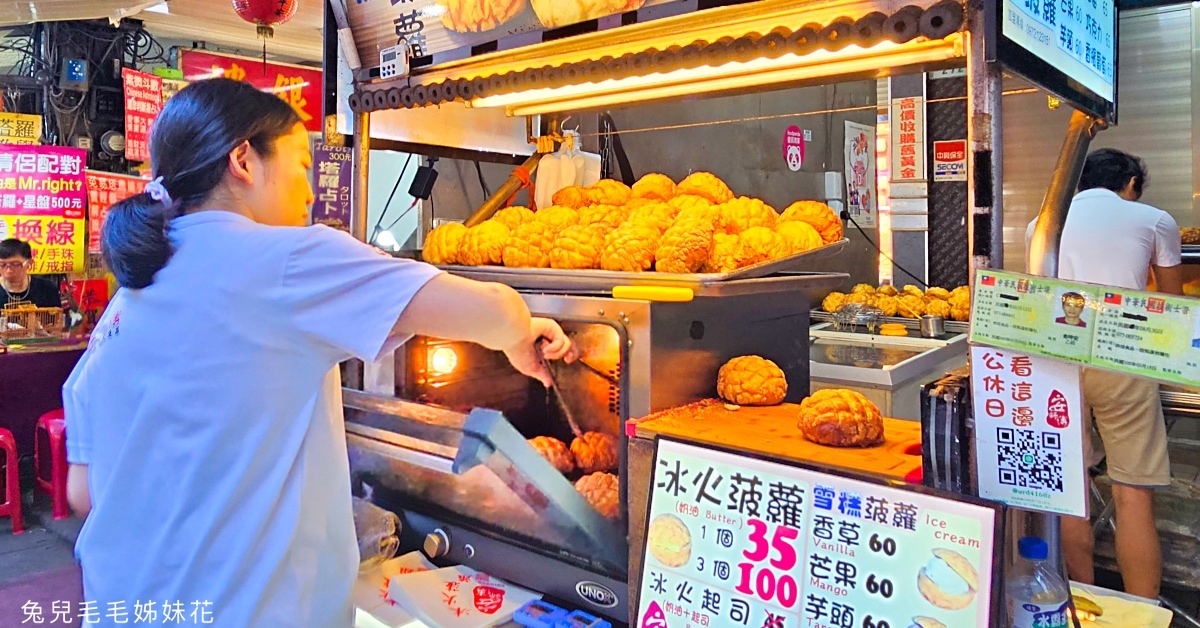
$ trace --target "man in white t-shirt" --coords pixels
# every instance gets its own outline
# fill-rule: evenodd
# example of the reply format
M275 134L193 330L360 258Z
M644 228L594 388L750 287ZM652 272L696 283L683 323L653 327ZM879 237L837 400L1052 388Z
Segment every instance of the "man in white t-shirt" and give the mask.
M1139 158L1114 149L1101 149L1089 154L1082 173L1078 193L1072 201L1060 242L1058 278L1145 291L1152 272L1158 292L1182 294L1180 233L1176 221L1166 212L1138 202L1147 183L1147 168ZM1085 369L1082 375L1084 400L1103 442L1117 513L1116 549L1118 563L1127 592L1155 599L1158 595L1161 577L1161 551L1153 514L1153 489L1170 486L1166 431L1156 382L1101 370ZM1088 520L1063 516L1063 540L1071 579L1086 583L1093 582L1094 537ZM1099 461L1088 438L1084 439L1090 463ZM1027 243L1031 240L1036 220L1028 226Z

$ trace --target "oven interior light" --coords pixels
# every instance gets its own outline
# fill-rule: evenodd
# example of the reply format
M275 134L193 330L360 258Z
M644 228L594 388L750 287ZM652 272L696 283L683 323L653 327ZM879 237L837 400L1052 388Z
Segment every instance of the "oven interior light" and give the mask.
M429 371L431 375L438 376L443 376L453 373L457 368L459 359L458 355L454 348L449 346L441 346L431 349L429 355Z

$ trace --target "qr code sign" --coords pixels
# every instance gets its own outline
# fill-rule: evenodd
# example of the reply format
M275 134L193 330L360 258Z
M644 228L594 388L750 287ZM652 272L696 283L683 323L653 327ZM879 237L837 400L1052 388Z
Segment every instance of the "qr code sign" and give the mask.
M997 431L999 484L1055 492L1063 492L1063 462L1060 437L1058 433L999 427Z

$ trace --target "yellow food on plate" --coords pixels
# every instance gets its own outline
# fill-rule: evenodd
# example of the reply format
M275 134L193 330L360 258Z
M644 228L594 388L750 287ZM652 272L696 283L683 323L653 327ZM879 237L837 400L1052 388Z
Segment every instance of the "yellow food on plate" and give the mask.
M716 207L711 201L704 197L691 194L678 194L668 201L668 204L675 208L681 213L690 210L710 208Z
M459 263L459 250L464 237L468 229L462 223L454 222L449 222L436 227L427 235L422 253L424 261L437 265L453 265Z
M602 224L606 225L610 228L614 228L622 224L628 216L628 212L622 206L606 205L591 205L578 210L578 224L583 225L589 225Z
M578 224L578 213L575 209L563 206L553 206L541 209L535 213L534 220L537 222L544 223L552 228L556 237L558 232L567 227Z
M712 223L704 220L678 220L663 234L655 254L655 267L657 271L671 273L694 273L704 264L712 250L714 241L714 229Z
M459 263L470 266L498 265L503 263L503 252L511 233L510 229L501 222L486 221L468 229L464 235L459 251Z
M843 226L841 220L831 207L818 201L797 201L788 207L780 217L781 221L786 222L798 220L810 224L821 234L823 241L827 244L839 241L843 238Z
M648 528L647 537L647 542L651 555L666 567L679 568L687 564L691 554L692 544L692 539L690 531L687 525L675 515L667 513L663 513L654 517Z
M735 258L738 268L742 268L756 264L786 257L790 251L787 241L783 237L767 227L752 227L742 232L738 237L738 243L735 253Z
M611 179L603 179L585 189L590 204L597 205L606 205L621 206L628 202L631 197L631 191L630 187L619 181Z
M445 8L441 16L442 23L450 30L461 33L481 32L491 30L517 16L526 7L526 0L437 0L437 4Z
M823 389L813 393L800 404L800 417L798 427L808 440L825 445L839 447L868 447L882 444L885 439L883 422L878 408L860 393L846 389Z
M899 307L899 301L897 297L879 294L875 294L874 305L882 311L885 316L891 317L897 315Z
M728 273L738 268L736 256L738 250L739 236L722 233L715 233L713 247L708 258L698 272L705 273Z
M898 298L898 315L907 318L918 318L925 314L926 304L923 298L909 294L904 294Z
M605 244L607 230L601 225L575 225L564 229L559 233L550 252L550 267L557 269L582 270L599 268L600 256Z
M522 224L533 220L535 213L525 207L519 206L510 206L497 211L489 220L502 223L512 231L514 231Z
M862 292L853 293L853 292L846 296L845 303L848 304L859 304L873 306L875 305L875 295Z
M784 372L773 362L759 356L750 355L733 358L721 367L718 374L717 387L718 395L726 401L737 405L768 406L782 403L787 394L787 384Z
M950 296L950 292L944 288L938 287L932 287L925 291L924 297L929 298L933 298L941 300L949 300Z
M824 243L822 237L811 225L801 221L778 223L774 230L785 239L789 245L790 255L800 254L821 247Z
M821 305L822 309L827 312L834 313L838 311L846 301L847 295L840 292L832 292L824 298Z
M618 520L620 516L619 481L617 476L607 472L596 472L581 477L575 484L576 490L604 517L611 520Z
M754 227L763 227L774 230L778 217L777 211L759 199L746 197L738 197L718 205L718 228L729 234L735 235Z
M575 459L565 443L556 438L545 436L539 436L528 440L530 445L557 470L561 473L566 474L572 473L575 468Z
M907 336L908 334L907 329L904 324L896 323L885 323L880 326L879 334L887 336Z
M666 231L672 224L679 210L664 202L658 201L649 201L632 210L627 222L655 228L661 233ZM626 205L627 209L631 205Z
M639 10L646 0L531 0L531 4L538 19L545 28L551 29L608 16Z
M851 291L852 294L863 294L874 295L876 291L875 287L869 284L861 283L854 286Z
M654 256L661 234L655 227L634 223L626 223L609 234L605 247L601 253L600 268L604 270L636 272L647 271L653 268Z
M676 195L676 186L673 180L664 174L652 173L642 176L632 187L632 197L663 201L668 201Z
M554 228L551 223L535 220L530 222L520 225L509 239L504 249L503 256L503 263L506 267L523 268L550 268L550 254L559 230Z
M911 285L905 285L901 290L901 295L908 295L915 296L919 298L924 298L924 292L919 288L915 286Z
M969 303L957 303L951 305L951 310L950 312L952 320L965 322L970 320L971 307Z
M891 285L881 285L875 290L876 294L887 296L897 296L899 293L895 287Z
M949 302L934 298L927 301L925 307L925 315L941 317L945 319L950 319L952 307Z
M619 466L618 447L617 439L610 435L600 432L587 432L572 441L570 449L575 459L576 467L583 473L614 470Z
M970 300L971 294L969 289L965 286L961 286L950 292L949 301L952 305L963 304L970 305Z
M568 186L561 189L552 195L552 201L553 205L577 209L592 204L588 189L581 186Z
M676 187L677 194L688 194L700 196L715 204L725 203L733 198L733 193L721 179L708 172L696 172L683 179Z

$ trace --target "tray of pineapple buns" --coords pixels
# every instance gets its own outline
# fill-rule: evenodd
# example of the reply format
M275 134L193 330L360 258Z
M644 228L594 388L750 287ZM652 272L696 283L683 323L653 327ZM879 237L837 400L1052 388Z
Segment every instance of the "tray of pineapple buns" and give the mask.
M659 435L724 446L823 466L834 467L896 479L919 482L922 465L920 423L882 417L877 407L859 393L843 389L819 390L798 404L783 403L787 390L785 374L774 362L758 356L740 356L720 367L717 384L718 399L709 399L659 412L627 422L627 433L630 437L649 438Z
M735 195L725 183L709 172L696 172L677 183L664 174L646 174L631 187L608 178L588 187L569 186L553 194L553 205L535 210L515 206L502 209L485 222L470 228L456 222L440 225L428 234L422 254L424 260L460 275L534 289L561 289L564 277L580 281L579 288L609 288L619 285L702 285L716 282L764 277L778 272L811 269L811 264L840 252L847 243L840 218L828 205L817 201L798 200L780 212L760 199Z

